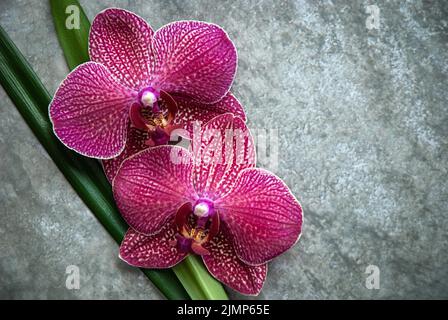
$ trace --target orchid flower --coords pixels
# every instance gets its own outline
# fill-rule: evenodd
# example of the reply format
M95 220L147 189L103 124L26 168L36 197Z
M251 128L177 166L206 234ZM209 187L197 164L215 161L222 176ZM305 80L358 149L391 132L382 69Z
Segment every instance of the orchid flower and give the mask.
M133 141L128 138L138 135L146 137L145 146L166 144L173 129L181 127L189 130L189 123L194 120L207 121L219 114L230 112L245 118L242 107L229 91L235 75L237 63L236 49L224 30L213 24L195 21L181 21L171 23L154 32L142 18L125 10L113 8L104 10L95 17L90 31L89 44L89 54L92 61L82 64L70 73L57 90L49 111L55 134L68 147L86 156L102 159L111 159L121 154L126 147L130 150L127 154L137 147L141 140Z
M173 131L173 133L177 133L185 138L191 137L194 123L205 123L212 119L218 115L231 112L246 121L246 116L240 103L232 94L227 94L223 99L212 105L205 105L196 103L177 97L178 105L180 106L184 116L176 117L174 120L176 130L180 126L185 130L187 134L181 130ZM112 181L121 164L124 160L138 152L150 147L147 140L151 138L151 133L146 130L142 130L130 125L127 135L127 140L125 148L117 157L110 159L102 159L102 163L104 171L109 181Z
M255 153L253 139L243 120L229 113L215 117L202 127L200 135L192 138L192 144L189 150L178 146L159 146L141 151L123 162L113 181L113 191L116 202L124 218L130 227L120 247L120 257L130 265L146 268L171 268L190 254L200 255L209 271L217 280L244 294L255 295L260 292L267 274L267 262L284 252L296 243L300 235L302 222L302 210L299 203L282 180L270 172L255 167Z

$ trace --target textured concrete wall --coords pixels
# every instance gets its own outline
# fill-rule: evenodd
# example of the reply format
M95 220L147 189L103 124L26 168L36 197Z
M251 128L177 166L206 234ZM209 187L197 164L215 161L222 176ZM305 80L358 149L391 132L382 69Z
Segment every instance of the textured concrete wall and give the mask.
M448 298L448 174L447 76L448 60L448 2L444 1L213 1L84 1L82 3L90 19L105 7L116 6L132 10L145 18L156 28L176 19L197 19L214 22L224 27L236 44L239 54L239 67L233 91L246 107L250 126L254 129L272 129L278 133L278 165L271 168L284 179L303 204L305 213L304 233L298 245L271 263L268 278L260 298L292 299L297 298ZM117 246L77 196L38 143L4 92L0 90L0 298L86 298L156 299L163 298L138 270L131 269L117 258ZM0 22L31 63L52 94L68 71L55 35L47 1L0 0ZM65 288L65 267L73 264L79 266L81 273L81 289L70 291ZM367 290L364 271L369 264L380 267L380 290ZM380 8L380 29L366 29L366 5L375 4Z

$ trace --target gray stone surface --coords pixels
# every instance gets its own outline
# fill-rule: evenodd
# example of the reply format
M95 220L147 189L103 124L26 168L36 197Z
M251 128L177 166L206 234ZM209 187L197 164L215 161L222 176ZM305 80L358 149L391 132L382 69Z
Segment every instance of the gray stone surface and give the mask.
M233 91L246 107L250 126L255 129L275 129L278 133L278 165L271 168L284 179L301 201L305 211L304 233L298 245L271 263L268 278L260 298L271 299L448 298L448 174L447 76L448 60L448 3L444 1L243 1L84 1L82 5L91 20L98 11L110 6L126 8L143 16L156 28L173 20L198 19L217 23L226 29L239 50L239 67ZM155 299L163 298L140 272L127 266L117 258L117 247L58 171L25 124L4 92L0 88L0 298ZM54 32L47 1L0 0L0 22L31 63L52 94L68 72ZM68 291L65 287L65 268L73 263L81 269L81 290ZM365 270L368 265L377 265L381 272L380 290L368 290L365 286ZM366 5L375 4L380 8L380 29L366 29ZM241 297L232 291L231 297Z

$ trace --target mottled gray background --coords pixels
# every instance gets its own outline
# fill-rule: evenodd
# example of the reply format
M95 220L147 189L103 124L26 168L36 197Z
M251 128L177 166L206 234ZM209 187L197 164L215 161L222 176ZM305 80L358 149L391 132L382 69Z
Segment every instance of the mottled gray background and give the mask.
M178 19L199 19L217 23L226 29L239 50L239 67L233 91L246 107L250 126L254 128L278 130L279 162L275 172L284 179L301 201L305 211L304 233L298 245L271 263L268 278L259 299L448 298L448 186L447 181L448 145L447 98L448 38L447 1L246 1L84 1L82 5L90 19L107 6L117 6L131 10L146 18L155 29ZM77 196L34 137L2 89L0 89L0 298L77 299L158 299L163 298L140 272L127 266L117 258L117 246ZM0 22L31 63L52 94L68 71L55 35L47 1L0 0ZM73 264L79 266L81 273L81 290L68 291L65 287L65 267ZM368 290L365 286L365 268L371 264L379 266L381 273L381 290ZM380 9L380 29L367 30L365 6L375 3Z

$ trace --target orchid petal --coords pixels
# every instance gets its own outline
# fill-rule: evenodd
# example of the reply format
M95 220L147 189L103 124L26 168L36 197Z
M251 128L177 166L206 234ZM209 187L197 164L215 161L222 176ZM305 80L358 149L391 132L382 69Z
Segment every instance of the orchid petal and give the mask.
M135 98L134 92L115 81L111 73L101 64L89 62L81 65L68 75L58 89L50 105L50 117L54 127L54 132L62 142L70 148L86 156L97 158L111 158L120 154L125 145L127 128L129 119L128 112L130 105Z
M147 149L124 161L121 166L113 181L113 191L117 205L128 224L138 232L148 235L157 233L163 226L168 218L176 213L177 209L186 202L195 199L191 178L192 163L191 156L187 150L180 147L170 146L160 146Z
M172 221L169 221L157 234L150 236L146 236L137 232L131 228L128 230L120 247L120 258L129 264L133 266L145 268L171 268L185 258L187 254L179 251L174 243L176 243L176 228Z
M178 107L178 111L173 124L180 126L191 133L193 132L193 123L198 120L200 123L205 124L217 116L226 113L231 113L239 117L244 121L246 121L246 116L243 108L239 101L229 92L219 101L213 104L205 104L193 101L193 100L179 96L175 97Z
M202 256L204 263L212 275L221 282L233 289L243 294L250 295L258 295L262 288L267 274L267 264L263 264L256 266L251 266L244 263L236 256L231 240L231 235L225 226L222 226L220 233L204 246L211 254Z
M216 117L207 123L202 129L202 134L194 133L192 141L192 149L195 161L195 188L200 196L214 200L230 191L239 173L246 168L250 168L255 166L255 149L253 139L247 127L242 119L228 113Z
M110 159L102 161L104 171L109 181L112 182L122 162L128 158L141 151L149 147L146 142L149 138L149 132L138 129L134 127L129 124L128 127L126 145L123 151L117 157Z
M229 91L235 75L237 62L236 48L223 29L216 25L197 21L179 21L167 25L158 30L154 35L153 40L154 53L157 61L153 74L152 83L154 87L164 90L172 94L180 94L204 103L213 103L219 100Z
M175 128L182 128L189 131L191 136L193 132L193 122L198 121L205 123L217 116L226 113L232 113L245 121L246 116L242 107L238 100L229 92L224 98L217 103L210 105L201 104L186 98L176 97L176 101L180 107L175 119L174 124ZM140 130L130 125L129 124L127 136L126 147L120 155L112 159L104 160L103 165L104 169L109 181L112 181L119 167L124 160L133 155L149 147L147 142L150 137L147 131Z
M150 44L154 33L150 26L140 17L126 10L111 8L103 11L96 16L91 27L89 39L89 52L91 60L105 65L121 83L133 89L137 90L148 84L150 66L153 60L150 48Z
M302 208L283 181L268 171L261 169L248 169L241 172L231 192L214 203L220 214L220 218L227 224L233 236L234 248L239 258L248 264L255 265L267 262L285 251L295 244L301 232L302 220Z

